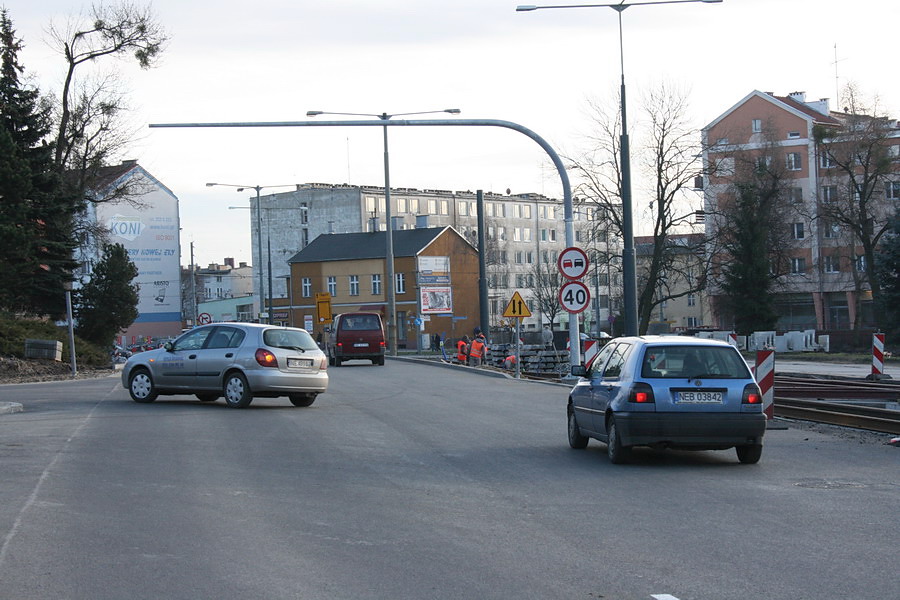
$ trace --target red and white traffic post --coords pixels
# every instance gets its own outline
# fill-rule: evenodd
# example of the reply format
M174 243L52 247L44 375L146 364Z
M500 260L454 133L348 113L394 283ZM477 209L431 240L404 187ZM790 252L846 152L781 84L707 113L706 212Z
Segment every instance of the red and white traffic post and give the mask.
M755 370L755 374L763 399L763 406L767 419L771 421L774 417L774 372L775 352L771 350L757 351Z
M872 364L871 377L876 380L884 375L884 360L885 338L885 334L881 333L873 333L872 358Z

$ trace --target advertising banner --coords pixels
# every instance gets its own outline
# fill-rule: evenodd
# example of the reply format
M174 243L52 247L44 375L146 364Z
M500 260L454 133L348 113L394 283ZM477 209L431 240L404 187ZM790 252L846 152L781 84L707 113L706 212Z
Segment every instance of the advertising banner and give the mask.
M429 286L420 288L420 301L422 314L451 313L453 309L452 300L452 292L450 287L443 287Z

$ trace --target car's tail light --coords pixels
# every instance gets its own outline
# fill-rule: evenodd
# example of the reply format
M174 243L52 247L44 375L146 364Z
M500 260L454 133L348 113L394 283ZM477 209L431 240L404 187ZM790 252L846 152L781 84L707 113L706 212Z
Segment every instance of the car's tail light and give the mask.
M255 358L258 364L264 367L278 367L278 361L274 354L268 350L260 348L255 353Z
M648 383L639 382L634 384L629 395L628 402L641 403L655 403L655 400L652 388Z
M762 395L759 387L755 384L747 384L744 389L742 399L742 404L762 404Z
M328 360L327 356L323 357L322 357L320 361L319 370L323 371L327 370L328 364Z
M386 345L384 341L382 339L379 343L380 346L383 350L386 346Z
M343 344L342 342L338 342L334 345L339 349L342 349Z

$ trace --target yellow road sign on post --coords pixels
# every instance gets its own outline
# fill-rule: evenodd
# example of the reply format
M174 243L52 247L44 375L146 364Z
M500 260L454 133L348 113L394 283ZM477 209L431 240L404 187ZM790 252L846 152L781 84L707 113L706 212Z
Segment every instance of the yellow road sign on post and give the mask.
M332 323L331 297L330 293L316 293L315 297L316 299L316 309L317 321L320 323Z
M523 318L531 316L531 312L518 291L516 291L507 305L502 315L504 318Z

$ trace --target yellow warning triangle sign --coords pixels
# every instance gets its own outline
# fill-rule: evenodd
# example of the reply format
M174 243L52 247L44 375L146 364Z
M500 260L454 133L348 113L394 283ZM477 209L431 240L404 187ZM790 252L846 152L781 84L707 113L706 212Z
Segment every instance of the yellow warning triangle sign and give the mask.
M518 291L516 291L507 305L502 315L505 318L523 318L531 316L531 312Z

